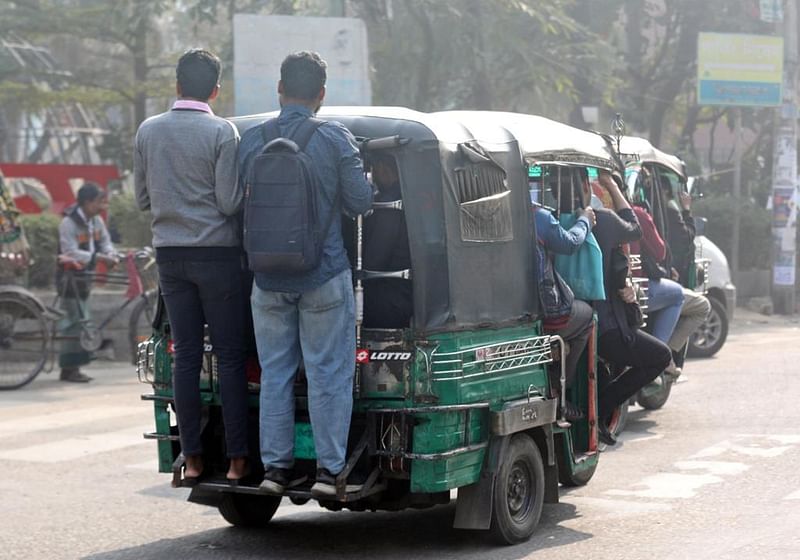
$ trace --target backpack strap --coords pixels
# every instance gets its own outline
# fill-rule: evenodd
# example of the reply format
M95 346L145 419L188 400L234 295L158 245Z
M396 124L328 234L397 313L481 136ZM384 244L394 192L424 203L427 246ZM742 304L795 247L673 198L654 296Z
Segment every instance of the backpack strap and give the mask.
M280 137L280 131L278 125L278 118L273 118L266 121L261 127L261 133L263 141L265 146L270 142Z
M312 117L309 117L299 125L292 137L290 138L297 144L301 151L305 151L307 145L313 135L320 126L326 122L326 121Z
M291 139L297 144L301 151L305 151L306 146L317 129L327 121L312 117L308 117L297 129ZM329 215L321 232L321 239L326 238L331 226L333 220L339 210L341 194L341 186L340 182L337 186L336 192Z

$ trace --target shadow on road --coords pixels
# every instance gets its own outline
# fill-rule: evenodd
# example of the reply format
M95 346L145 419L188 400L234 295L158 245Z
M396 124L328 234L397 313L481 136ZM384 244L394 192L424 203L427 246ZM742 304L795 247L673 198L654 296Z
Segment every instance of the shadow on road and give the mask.
M161 540L145 545L96 554L84 557L91 560L119 560L233 558L239 559L264 558L321 559L351 557L367 558L371 557L408 560L412 558L505 559L514 560L523 558L538 550L563 546L590 538L592 534L576 531L559 525L565 520L577 517L575 507L570 504L546 505L538 528L531 541L512 547L494 546L487 532L455 530L451 527L456 507L452 504L423 511L364 513L340 512L336 513L318 512L301 513L275 519L265 529L251 530L228 527L205 531L178 538Z

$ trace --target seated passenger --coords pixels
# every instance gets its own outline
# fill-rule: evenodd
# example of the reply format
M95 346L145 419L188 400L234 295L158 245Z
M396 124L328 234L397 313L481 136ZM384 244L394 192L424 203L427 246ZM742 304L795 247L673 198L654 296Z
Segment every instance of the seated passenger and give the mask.
M608 192L615 209L596 209L596 225L593 232L602 251L606 300L593 302L598 315L598 355L618 367L630 366L627 370L600 386L598 401L599 422L598 431L600 439L609 446L617 442L608 429L607 422L614 410L661 374L670 362L669 348L659 340L636 327L629 325L625 308L626 304L636 303L636 295L626 281L627 269L616 270L612 263L615 257L626 258L621 252L621 245L641 239L642 233L634 212L623 195L617 182L622 180L601 169L598 182ZM584 200L589 200L590 192L588 177L583 177L582 188Z
M376 208L372 214L364 219L362 264L365 271L396 272L411 269L411 263L405 215L403 210ZM367 328L409 328L413 309L412 280L399 278L371 278L364 281L364 317L363 326ZM392 157L380 157L373 163L372 174L373 182L378 190L374 197L375 202L390 202L402 200L401 191L397 167Z
M591 333L592 318L593 314L591 306L583 301L575 299L572 292L558 275L553 263L553 253L564 254L574 254L584 242L595 222L594 211L589 207L577 211L578 219L572 228L565 230L551 213L540 206L535 206L534 211L537 245L537 262L539 282L539 296L545 316L544 326L545 332L561 336L570 346L565 361L566 388L570 388L576 377L578 359L583 353ZM585 416L579 407L568 401L562 404L564 417L569 421L577 421Z
M659 234L650 213L638 204L632 207L642 230L642 240L631 242L631 254L641 254L643 275L648 279L648 331L662 342L668 343L678 321L684 301L683 289L681 285L669 278L669 254L663 239ZM672 361L666 370L675 377L675 365Z
M668 200L666 211L668 226L668 245L673 258L672 278L685 284L691 267L695 265L695 250L694 239L696 233L694 219L691 214L691 196L684 192L680 192L680 208L674 197L669 181L665 180L661 183ZM674 366L670 373L676 378L680 376L684 358L682 350L691 335L707 318L712 308L708 298L692 289L683 288L684 301L677 324L668 342L673 354Z

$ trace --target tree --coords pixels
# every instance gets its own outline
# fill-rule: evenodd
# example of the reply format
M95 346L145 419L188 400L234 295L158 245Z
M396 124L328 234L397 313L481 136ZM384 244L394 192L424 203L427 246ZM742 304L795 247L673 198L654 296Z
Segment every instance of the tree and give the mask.
M597 46L597 37L571 17L566 9L574 3L567 0L545 2L532 0L414 0L407 2L376 2L369 0L352 0L354 14L363 18L368 23L372 62L374 67L373 86L375 103L408 105L419 110L437 110L455 108L496 109L530 111L553 116L569 106L562 101L575 94L573 82L579 75L600 73L613 58L607 48Z

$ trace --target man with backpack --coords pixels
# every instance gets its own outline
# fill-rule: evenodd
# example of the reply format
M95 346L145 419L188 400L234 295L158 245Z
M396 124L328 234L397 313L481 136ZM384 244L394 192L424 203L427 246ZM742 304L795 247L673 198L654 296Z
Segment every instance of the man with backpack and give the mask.
M341 234L341 211L357 215L370 210L374 194L364 175L362 163L353 135L341 124L313 119L325 96L326 64L315 52L297 52L283 60L278 88L281 106L280 115L245 132L239 150L239 173L245 189L245 247L255 278L251 299L253 318L261 367L260 422L261 453L265 471L262 491L278 495L306 480L294 471L295 406L294 381L302 359L308 384L308 401L317 459L317 476L311 492L320 497L336 496L336 478L345 467L355 365L355 308L350 265ZM347 492L357 491L360 486L347 484Z

